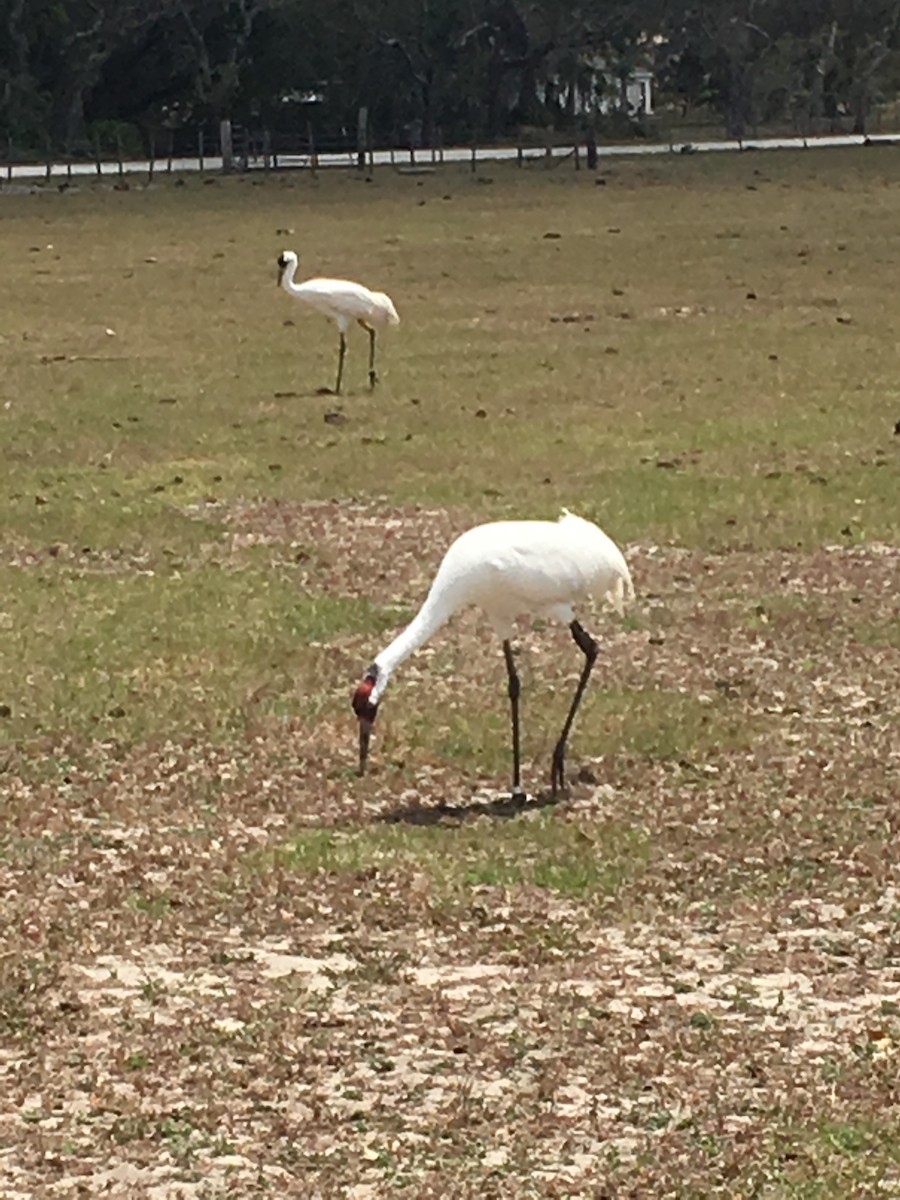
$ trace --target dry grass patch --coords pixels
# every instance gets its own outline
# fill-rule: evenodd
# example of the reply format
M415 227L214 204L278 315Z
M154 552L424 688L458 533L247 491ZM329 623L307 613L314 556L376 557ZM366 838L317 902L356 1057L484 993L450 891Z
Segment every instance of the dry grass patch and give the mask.
M0 1190L6 1196L384 1197L867 1196L896 1191L900 882L896 873L900 651L897 644L896 365L890 305L896 274L897 155L890 147L840 154L701 156L611 165L603 190L587 174L492 168L491 186L461 170L419 180L379 173L371 186L339 173L142 189L3 197L0 416L0 922ZM505 670L495 638L474 613L462 614L399 671L386 696L369 778L359 781L349 693L362 669L416 608L451 537L479 518L553 514L561 504L597 518L628 551L640 598L625 622L592 613L603 651L571 745L572 796L554 807L544 802L550 754L580 662L565 629L522 628L525 773L535 799L518 812L505 801L509 756ZM333 373L334 332L275 291L270 267L301 204L308 271L354 276L392 293L404 322L383 348L383 383L372 397L358 386L365 348L352 345L344 399L314 395Z
M893 754L887 712L840 706L850 687L890 702L898 663L893 650L860 661L840 624L822 624L816 609L868 582L865 601L846 611L876 625L890 602L890 555L859 550L797 555L706 556L633 550L663 642L647 642L648 615L606 644L606 674L622 676L622 695L605 696L602 677L578 737L583 771L570 803L501 817L494 792L472 793L471 761L444 756L439 741L407 768L386 765L371 781L351 781L352 740L342 686L334 715L257 730L230 749L209 742L56 750L62 781L11 773L20 827L2 856L6 917L29 947L5 960L2 1013L14 1053L7 1061L7 1186L39 1178L74 1196L80 1179L119 1190L217 1187L222 1194L376 1194L381 1190L510 1196L677 1189L703 1177L718 1196L776 1186L784 1195L859 1194L894 1178L895 1059L898 1052L897 882L890 857ZM730 714L743 742L721 744L690 725L677 747L617 746L601 757L583 754L647 675L682 683L689 703ZM787 598L804 582L813 610L809 621L771 604L761 633L744 579L768 597L775 577ZM393 736L402 739L416 677L391 697ZM456 684L477 712L483 684L461 670ZM456 621L445 638L462 649L474 628ZM836 715L847 734L832 751ZM673 722L672 704L649 720ZM541 688L547 654L529 686Z

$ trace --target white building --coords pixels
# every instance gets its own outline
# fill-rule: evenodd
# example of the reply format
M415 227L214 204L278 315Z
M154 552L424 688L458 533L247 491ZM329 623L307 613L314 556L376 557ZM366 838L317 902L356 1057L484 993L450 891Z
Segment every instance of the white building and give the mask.
M633 71L627 79L625 85L625 101L628 112L633 115L652 114L653 110L653 101L652 92L653 74L650 70L639 68Z
M589 65L593 76L592 82L585 88L580 89L577 101L577 112L582 115L597 112L605 115L616 112L624 112L631 116L649 115L653 113L653 72L645 68L635 68L627 77L623 87L620 81L607 67L603 61L596 60Z

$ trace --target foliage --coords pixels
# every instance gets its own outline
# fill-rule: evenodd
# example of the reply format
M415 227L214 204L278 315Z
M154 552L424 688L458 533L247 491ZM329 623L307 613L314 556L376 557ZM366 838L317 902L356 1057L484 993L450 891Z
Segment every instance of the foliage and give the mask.
M846 121L863 132L877 102L895 95L900 81L900 7L893 1L812 0L797 6L781 0L718 0L698 6L687 0L582 0L574 5L558 0L254 0L82 0L62 5L50 0L0 0L0 138L21 150L77 149L91 120L115 119L133 122L148 140L154 130L232 115L243 121L304 131L311 104L318 118L345 130L355 130L358 107L365 106L378 135L430 146L438 137L499 136L518 125L572 127L575 122L595 119L597 92L620 102L621 83L636 66L649 66L686 114L700 103L720 112L728 132L739 137L763 120L789 120L804 132Z

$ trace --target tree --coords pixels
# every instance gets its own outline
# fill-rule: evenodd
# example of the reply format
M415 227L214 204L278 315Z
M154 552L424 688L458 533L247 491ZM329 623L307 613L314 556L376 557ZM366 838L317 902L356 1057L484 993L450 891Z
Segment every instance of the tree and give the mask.
M55 68L50 133L55 142L68 148L82 129L86 96L99 79L105 66L117 51L139 37L156 22L173 10L176 0L71 0L65 5L45 5Z
M728 133L741 137L759 121L789 119L805 130L849 120L858 132L866 130L874 105L900 88L900 0L653 0L0 0L0 136L37 149L53 144L71 149L87 120L124 119L150 132L152 127L227 115L275 124L310 100L335 124L353 128L358 106L368 107L375 130L433 142L440 127L452 137L503 135L517 124L570 126L591 110L600 88L623 90L633 68L655 60L662 67L661 82L687 107L706 102L720 109Z
M865 133L870 112L882 82L892 78L896 81L900 48L900 2L896 0L872 0L865 5L852 4L845 0L835 0L835 66L830 79L832 91L852 116L854 132Z

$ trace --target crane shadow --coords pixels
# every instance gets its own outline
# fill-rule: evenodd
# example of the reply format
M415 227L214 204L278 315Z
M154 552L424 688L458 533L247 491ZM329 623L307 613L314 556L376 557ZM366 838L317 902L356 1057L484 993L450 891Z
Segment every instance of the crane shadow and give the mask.
M384 811L377 819L381 823L401 823L419 826L432 826L451 823L461 823L471 817L486 816L496 819L508 820L527 812L554 806L562 797L552 795L548 792L534 796L516 797L509 795L490 800L477 800L457 805L444 803L432 804L412 804Z
M280 389L273 392L272 397L277 400L288 400L311 399L330 397L344 399L343 393L336 393L332 387L325 386L315 387L310 386L303 388L298 387Z

